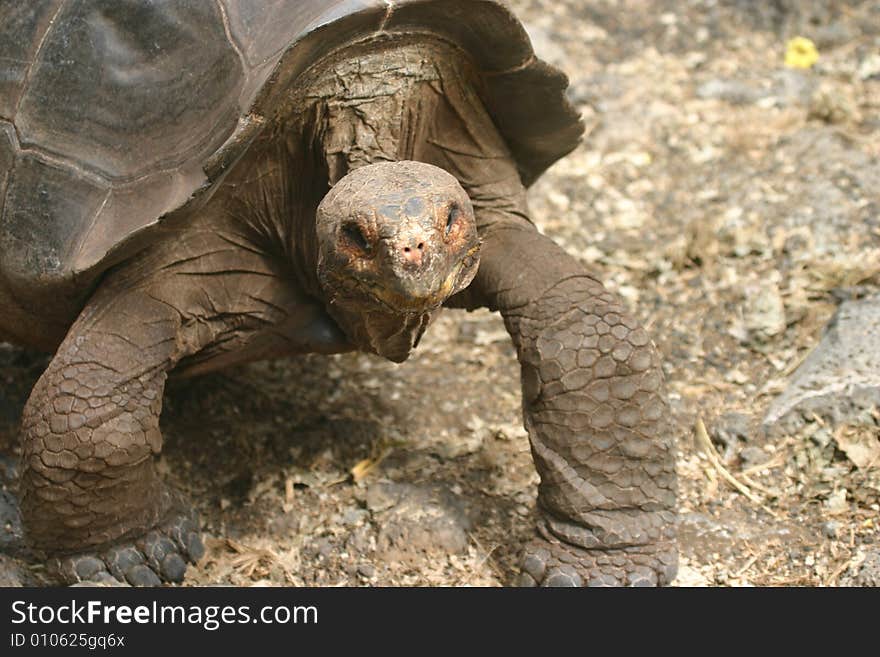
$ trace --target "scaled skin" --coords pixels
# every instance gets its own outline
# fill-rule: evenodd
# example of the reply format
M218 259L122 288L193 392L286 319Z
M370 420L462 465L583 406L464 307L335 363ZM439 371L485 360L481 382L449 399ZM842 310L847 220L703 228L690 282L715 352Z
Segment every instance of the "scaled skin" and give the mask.
M522 585L651 585L667 583L675 573L674 521L675 477L668 416L658 358L646 333L613 295L529 222L523 187L515 163L474 90L468 63L451 46L423 39L417 43L364 43L319 66L288 114L254 146L207 207L186 227L110 273L73 327L28 402L24 418L23 514L33 544L58 556L59 571L66 580L118 578L137 585L181 580L185 564L201 554L195 521L183 502L157 479L152 460L162 447L158 425L164 381L172 367L193 374L238 362L308 352L334 353L355 348L400 361L408 356L440 304L462 308L487 307L502 313L522 367L524 418L540 480L536 536L524 551Z

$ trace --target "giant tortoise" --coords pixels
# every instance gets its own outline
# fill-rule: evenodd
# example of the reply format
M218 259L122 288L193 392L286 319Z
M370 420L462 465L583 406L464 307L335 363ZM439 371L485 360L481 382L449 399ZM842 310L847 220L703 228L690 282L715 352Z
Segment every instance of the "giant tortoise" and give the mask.
M124 579L137 586L179 581L202 552L197 516L181 495L162 482L153 463L163 444L158 422L168 373L197 374L252 360L360 350L397 362L406 360L441 307L500 311L521 365L524 420L540 479L536 534L524 550L520 583L527 585L650 585L667 583L677 570L674 540L675 481L670 424L658 357L645 330L583 266L537 230L530 220L525 191L548 166L577 146L583 124L565 96L566 76L536 57L523 27L506 7L494 0L28 0L0 0L0 339L55 352L23 412L20 503L27 539L65 581Z

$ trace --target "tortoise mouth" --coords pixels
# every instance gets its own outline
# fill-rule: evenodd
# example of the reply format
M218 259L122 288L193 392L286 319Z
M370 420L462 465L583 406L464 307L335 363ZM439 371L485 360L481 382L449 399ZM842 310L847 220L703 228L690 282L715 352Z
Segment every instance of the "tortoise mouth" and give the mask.
M467 286L476 274L480 247L479 243L471 247L446 276L437 284L430 285L419 279L404 279L392 277L388 280L377 279L372 276L364 276L362 272L343 271L334 276L333 284L324 287L334 287L336 291L331 300L334 305L344 306L351 310L381 312L394 315L419 315L429 313L437 309L450 297Z

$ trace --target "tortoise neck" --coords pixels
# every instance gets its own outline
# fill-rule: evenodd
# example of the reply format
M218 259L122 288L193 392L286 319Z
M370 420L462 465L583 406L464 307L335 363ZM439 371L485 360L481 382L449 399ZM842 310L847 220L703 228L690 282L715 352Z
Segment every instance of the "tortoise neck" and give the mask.
M375 163L422 159L422 146L433 122L437 103L442 100L442 86L445 77L472 78L464 52L436 37L421 35L379 37L352 45L332 55L319 66L319 73L308 87L307 96L317 101L322 129L318 136L318 146L323 155L331 186L354 169Z
M290 159L320 174L325 190L355 169L375 163L425 159L420 151L434 118L434 109L440 101L444 76L462 77L466 62L460 51L439 39L399 37L394 39L377 39L352 45L317 64L308 75L300 97L304 100L293 114L294 124L287 130L289 146L297 153ZM324 299L328 311L353 343L361 349L398 362L406 360L437 313L408 314L347 307L335 296L333 289L322 289L317 277L317 250L314 240L314 221L309 221L294 230L294 259L303 263L311 286L317 286L317 296ZM322 198L310 199L309 207L316 207ZM451 68L457 72L453 74L443 70Z
M349 310L330 301L327 306L330 315L343 331L351 343L357 346L359 350L372 353L397 363L407 360L419 343L426 329L432 322L437 313L411 314L399 314L387 312Z

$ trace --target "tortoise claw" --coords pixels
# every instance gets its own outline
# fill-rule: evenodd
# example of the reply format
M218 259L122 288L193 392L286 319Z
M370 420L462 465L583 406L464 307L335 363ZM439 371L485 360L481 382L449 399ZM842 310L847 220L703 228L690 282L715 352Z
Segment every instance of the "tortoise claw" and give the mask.
M608 550L586 549L537 535L527 546L522 561L522 567L518 582L520 586L564 587L655 586L666 584L673 578L676 570L677 552L673 543L668 542Z
M64 581L70 584L93 583L105 585L158 586L164 583L178 583L183 581L188 562L195 564L204 554L204 547L198 532L198 516L193 512L177 512L168 517L164 522L140 537L125 541L99 553L86 553L67 556L57 559L54 567Z

